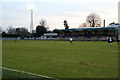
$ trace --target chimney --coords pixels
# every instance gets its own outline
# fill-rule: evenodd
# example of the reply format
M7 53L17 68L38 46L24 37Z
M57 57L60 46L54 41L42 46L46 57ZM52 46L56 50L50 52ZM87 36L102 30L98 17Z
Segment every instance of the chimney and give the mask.
M105 29L105 18L103 21L103 26Z

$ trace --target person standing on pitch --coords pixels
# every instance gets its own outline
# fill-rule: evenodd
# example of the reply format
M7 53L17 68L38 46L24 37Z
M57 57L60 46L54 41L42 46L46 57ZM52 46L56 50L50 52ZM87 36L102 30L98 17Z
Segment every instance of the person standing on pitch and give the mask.
M113 39L110 37L108 39L108 43L112 46Z
M71 44L72 42L72 37L69 38L70 42Z

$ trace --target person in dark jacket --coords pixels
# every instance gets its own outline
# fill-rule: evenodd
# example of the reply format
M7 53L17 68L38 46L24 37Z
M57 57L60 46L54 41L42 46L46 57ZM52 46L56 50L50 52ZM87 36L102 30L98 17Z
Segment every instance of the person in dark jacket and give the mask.
M108 42L112 47L113 38L111 37L108 38Z

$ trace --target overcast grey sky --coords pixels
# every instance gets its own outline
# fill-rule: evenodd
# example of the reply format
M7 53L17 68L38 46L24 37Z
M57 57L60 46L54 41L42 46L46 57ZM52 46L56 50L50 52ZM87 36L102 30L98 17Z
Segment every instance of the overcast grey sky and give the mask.
M28 10L28 6L30 5L34 5L35 8L34 13L34 29L36 29L36 27L41 19L46 19L47 21L47 25L51 30L57 28L57 29L61 29L64 28L63 23L64 20L67 20L70 27L71 28L78 28L80 24L85 22L86 21L86 17L91 13L97 13L101 18L106 20L106 25L107 25L112 22L118 22L118 1L120 0L26 0L22 1L14 0L3 0L2 3L2 27L4 31L8 26L19 27L25 27L29 29L30 23L30 10Z

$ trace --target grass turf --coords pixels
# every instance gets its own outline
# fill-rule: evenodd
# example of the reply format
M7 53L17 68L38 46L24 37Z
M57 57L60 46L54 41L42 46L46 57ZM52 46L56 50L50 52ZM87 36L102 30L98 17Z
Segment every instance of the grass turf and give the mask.
M15 42L11 40L3 40L2 47L2 51L3 67L11 68L24 71L30 72L38 74L52 77L57 78L117 78L118 76L118 49L116 41L115 43L114 41L113 46L110 46L107 42L103 42L79 41L73 41L73 44L68 44L68 41L40 41L32 40L34 41L28 40L22 40L18 42Z

